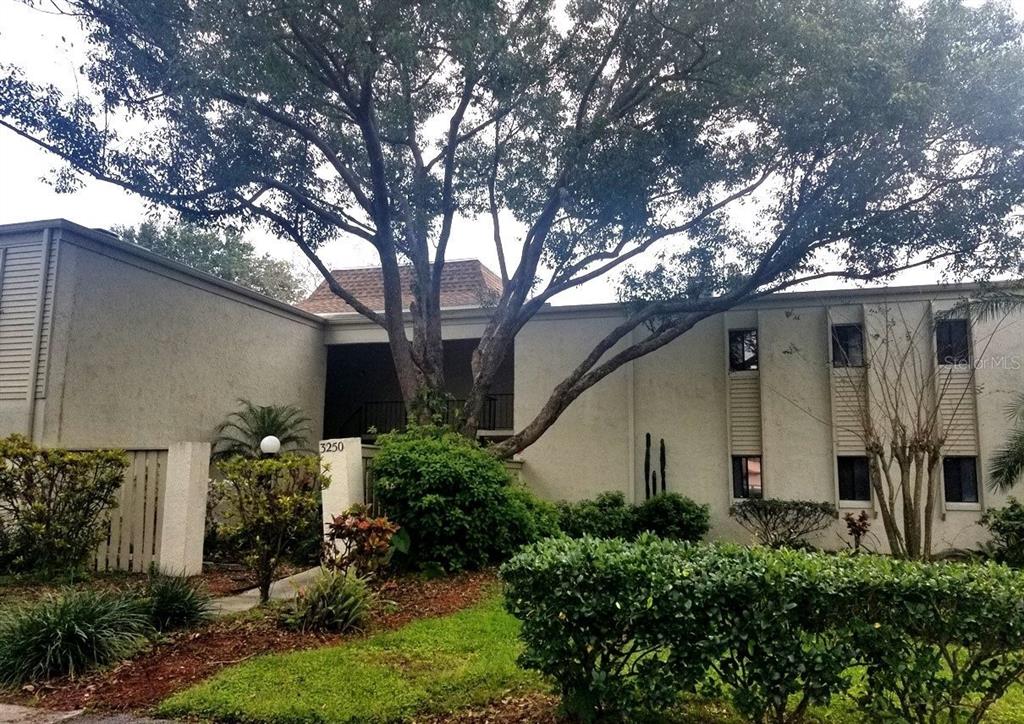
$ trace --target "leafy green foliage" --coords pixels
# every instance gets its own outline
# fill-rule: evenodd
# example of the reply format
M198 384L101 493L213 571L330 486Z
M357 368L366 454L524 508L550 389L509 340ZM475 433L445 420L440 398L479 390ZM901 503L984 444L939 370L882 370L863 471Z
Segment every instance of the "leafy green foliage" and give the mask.
M839 516L834 504L814 501L750 498L736 503L730 507L730 513L740 525L753 534L758 543L775 548L787 547L794 548L807 547L806 536L826 528Z
M116 495L121 485L128 461L124 453L119 451L73 452L61 449L45 449L37 447L20 434L0 439L0 570L15 571L39 570L56 571L81 566L93 553L106 531L106 512L116 505Z
M549 508L532 500L528 492L515 486L502 462L480 447L476 441L441 428L413 426L406 431L391 433L378 437L379 451L373 461L376 499L388 516L408 533L411 546L406 561L419 567L437 567L451 571L476 568L506 559L521 545L549 532L552 519Z
M365 579L360 577L353 571L345 572L325 569L308 587L298 591L289 609L283 613L282 620L288 626L305 632L318 631L327 631L341 633L361 629L369 616L372 596Z
M224 534L236 539L256 577L262 602L268 599L270 585L295 527L303 524L319 509L321 492L330 481L321 472L319 457L288 453L271 458L255 459L238 456L221 462L218 467L224 478L214 484L223 492L225 504L224 520L221 526Z
M132 654L152 631L148 605L144 599L112 591L69 590L59 595L50 595L34 603L0 612L0 685L15 685L27 682L43 681L61 675L77 675L95 666L111 663Z
M633 530L632 512L625 500L624 494L616 490L599 494L596 498L573 502L561 502L557 504L560 530L567 536L575 538L590 536L602 538L630 537Z
M1012 426L1008 434L1005 446L996 452L990 464L990 487L994 490L1007 491L1014 487L1024 476L1024 394L1020 394L1007 411Z
M373 516L368 505L355 504L339 515L333 516L328 524L323 556L324 566L344 574L350 570L360 575L372 575L388 563L393 553L392 540L400 528L383 516Z
M282 452L311 453L309 438L311 434L310 421L296 405L257 405L245 399L239 401L241 409L230 414L217 429L213 447L214 457L220 459L236 456L255 458L261 457L260 443L266 436L275 436L280 440Z
M290 262L265 254L261 254L234 229L222 231L206 229L190 224L170 224L162 226L147 221L136 227L115 227L111 230L124 240L138 245L190 267L283 301L293 303L305 297L308 291L307 284Z
M212 600L201 582L182 576L164 575L152 569L143 595L148 607L152 623L157 631L166 631L190 627L206 622L212 617Z
M524 247L480 344L472 398L482 399L521 327L553 297L639 260L620 287L635 310L557 386L535 425L499 445L509 454L535 441L579 395L623 364L686 333L698 320L767 293L822 277L884 279L911 265L934 261L958 277L1020 271L1024 88L1017 82L1024 70L1021 24L1007 3L756 0L415 3L397 0L275 3L247 13L221 0L164 0L156 13L152 0L67 0L66 13L84 26L90 46L82 72L96 96L65 92L14 67L0 71L0 122L58 155L78 171L113 182L197 220L264 226L312 256L329 241L374 245L386 270L408 259L417 271L409 312L417 341L395 338L392 350L406 403L424 386L443 387L438 285L446 247L461 217L491 213L498 241L502 217L516 220ZM363 306L361 313L393 329L402 323L403 305L389 304L383 315ZM739 205L746 203L757 223L737 223ZM356 303L354 291L335 283L335 294ZM400 275L391 273L388 293L400 295ZM65 188L73 172L57 177Z
M558 524L562 533L572 538L587 536L602 538L631 538L643 532L650 532L660 537L692 541L700 540L709 530L709 508L676 493L660 493L637 506L627 505L624 494L616 490L599 494L596 498L569 503L564 501L557 504Z
M604 717L631 719L662 714L684 693L723 694L749 721L799 721L812 705L826 705L836 693L847 691L862 666L867 672L867 687L859 705L870 720L977 721L1024 671L1024 575L996 565L923 564L874 556L824 555L787 549L693 546L644 536L634 543L613 539L552 539L527 547L502 567L509 610L523 621L524 663L554 678L570 712L586 720Z
M992 537L992 549L997 560L1016 568L1024 568L1024 506L1016 498L1010 497L1005 507L987 510L983 516L981 522L989 531Z
M710 528L710 511L707 505L698 504L686 497L676 493L664 492L645 500L633 510L633 528L638 533L649 532L661 538L685 541L700 541Z

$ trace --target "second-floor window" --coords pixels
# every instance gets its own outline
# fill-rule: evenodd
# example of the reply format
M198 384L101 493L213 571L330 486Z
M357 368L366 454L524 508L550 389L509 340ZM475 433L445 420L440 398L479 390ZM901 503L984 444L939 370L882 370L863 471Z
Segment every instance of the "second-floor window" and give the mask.
M761 498L763 495L761 465L761 456L732 456L733 497L738 499L753 498Z
M936 322L936 343L937 361L939 365L969 364L970 360L970 336L968 320L962 319L943 319Z
M832 326L832 360L833 366L838 368L847 367L864 367L864 349L863 330L861 324L837 324Z
M729 367L730 371L758 370L758 338L756 329L741 329L739 330L729 330L728 334L729 346Z
M943 459L943 474L945 499L947 503L979 503L978 487L977 458L972 456L948 456Z
M870 472L869 459L865 456L840 456L837 460L837 466L839 490L839 499L845 501L870 501L871 497L870 482Z

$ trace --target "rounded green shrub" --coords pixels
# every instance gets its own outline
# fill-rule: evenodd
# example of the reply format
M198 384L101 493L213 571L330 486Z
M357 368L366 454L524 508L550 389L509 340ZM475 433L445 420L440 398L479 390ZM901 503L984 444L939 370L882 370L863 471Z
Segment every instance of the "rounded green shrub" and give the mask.
M583 500L576 502L561 502L557 505L559 526L564 534L572 538L587 536L602 538L631 537L633 530L632 508L627 505L624 495L618 491L610 491L599 494L596 498Z
M143 598L116 592L82 590L48 596L37 602L10 610L0 615L0 685L16 685L27 682L43 681L60 675L77 675L92 667L117 661L134 653L153 630L148 602Z
M154 627L159 631L166 631L198 625L209 620L212 615L212 599L200 582L181 576L172 576L151 572L144 594L149 607L150 616Z
M298 592L289 609L284 612L282 619L285 625L305 632L316 631L344 632L361 629L369 615L372 596L364 578L358 576L353 572L346 573L324 569L308 587Z
M1024 574L1000 565L926 564L868 555L832 555L795 550L685 544L644 535L633 544L619 539L550 539L527 547L502 567L508 609L522 621L521 635L526 645L523 662L551 677L560 688L568 712L582 720L664 718L683 693L724 695L748 721L802 721L810 706L827 705L832 696L849 690L854 677L866 676L866 684L856 703L869 721L919 721L978 721L1024 671Z
M657 495L647 500L633 510L633 526L637 533L649 532L661 538L685 541L700 541L710 528L710 515L708 506L698 504L692 500L676 493L669 492Z
M431 427L412 427L404 432L389 433L378 438L379 450L372 467L375 479L375 497L388 517L408 533L410 546L405 558L410 564L420 567L437 567L451 571L476 568L507 559L521 544L535 540L550 529L551 511L514 484L504 465L475 442L453 432Z

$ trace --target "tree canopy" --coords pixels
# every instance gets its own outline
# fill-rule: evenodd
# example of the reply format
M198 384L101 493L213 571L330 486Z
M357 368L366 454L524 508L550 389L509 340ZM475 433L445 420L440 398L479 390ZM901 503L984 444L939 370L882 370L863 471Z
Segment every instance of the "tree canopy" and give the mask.
M83 71L98 97L68 97L12 68L0 73L0 123L60 155L79 171L116 183L191 218L263 225L300 246L343 300L386 330L403 394L410 407L444 389L439 292L447 248L458 219L476 216L492 219L492 239L505 285L473 356L474 384L461 418L462 431L473 434L485 396L517 333L545 303L591 279L622 272L626 315L558 385L533 419L497 449L507 455L534 442L580 394L618 367L679 337L704 318L762 295L823 278L876 280L910 267L937 263L954 276L978 278L1022 269L1019 204L1024 188L1024 55L1021 26L1005 4L933 0L912 4L894 0L330 0L62 0L87 28L93 53ZM335 238L374 246L380 257L386 300L383 310L370 309L329 275L316 250ZM411 336L403 321L399 265L414 267ZM129 122L142 120L147 132L131 135Z
M135 227L114 227L113 231L121 238L191 267L274 298L291 303L303 299L310 291L308 284L289 261L258 253L252 244L245 240L239 232L234 230L220 231L204 229L186 224L168 224L161 226L148 221Z

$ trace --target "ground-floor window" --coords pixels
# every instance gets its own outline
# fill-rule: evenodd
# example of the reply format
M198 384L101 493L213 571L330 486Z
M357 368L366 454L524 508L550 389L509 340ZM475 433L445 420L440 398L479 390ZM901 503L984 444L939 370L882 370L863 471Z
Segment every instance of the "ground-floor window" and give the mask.
M837 466L839 490L839 498L843 501L871 501L869 462L867 456L839 456L837 460Z
M763 492L762 487L761 456L732 456L733 480L733 498L761 498Z
M972 456L950 456L943 459L943 476L946 502L955 503L979 503L977 464L977 458Z

